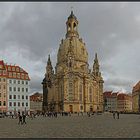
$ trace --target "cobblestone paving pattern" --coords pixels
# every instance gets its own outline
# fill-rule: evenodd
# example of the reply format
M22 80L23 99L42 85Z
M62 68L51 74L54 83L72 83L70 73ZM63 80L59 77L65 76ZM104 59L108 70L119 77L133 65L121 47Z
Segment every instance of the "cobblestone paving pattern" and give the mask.
M26 119L27 123L28 124L18 125L18 119L6 118L0 118L0 138L140 138L140 115L130 114L120 114L120 119L113 119L112 114L92 115L94 116L88 117L85 113L84 116L79 116L76 114L72 114L72 116L59 116L59 114L57 118L52 118L40 116L36 118L33 119L29 118Z

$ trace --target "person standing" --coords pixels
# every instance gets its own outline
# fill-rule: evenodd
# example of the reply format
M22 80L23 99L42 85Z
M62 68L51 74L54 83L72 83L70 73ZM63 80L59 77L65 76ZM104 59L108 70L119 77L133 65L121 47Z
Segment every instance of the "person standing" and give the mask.
M117 117L119 120L119 112L117 110Z
M79 113L78 111L78 115L79 117Z
M19 115L19 120L18 124L22 124L22 117L19 113L18 117Z
M113 111L113 117L115 120L115 111Z
M26 124L25 118L26 120L26 115L24 113L22 117L23 119L23 120L22 124Z

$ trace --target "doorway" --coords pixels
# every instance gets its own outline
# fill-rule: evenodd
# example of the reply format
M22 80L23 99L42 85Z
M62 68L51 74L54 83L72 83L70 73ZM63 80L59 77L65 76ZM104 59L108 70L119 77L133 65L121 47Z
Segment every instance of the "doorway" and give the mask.
M69 105L69 111L72 112L73 112L73 106L71 105Z
M93 112L93 108L94 107L90 106L90 112Z

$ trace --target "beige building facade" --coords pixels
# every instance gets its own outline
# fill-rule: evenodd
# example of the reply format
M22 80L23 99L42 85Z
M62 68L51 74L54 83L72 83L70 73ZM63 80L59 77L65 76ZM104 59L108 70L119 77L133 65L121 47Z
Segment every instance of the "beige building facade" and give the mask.
M140 81L133 87L132 94L132 108L134 112L140 112Z
M93 62L93 70L89 70L88 57L88 53L85 44L81 38L79 37L78 28L78 21L76 17L73 13L73 11L71 11L71 13L66 23L66 28L67 30L65 39L62 39L58 50L57 59L57 63L55 69L55 73L54 71L51 62L50 56L49 56L46 68L46 73L42 83L43 85L43 110L57 111L59 112L63 111L70 112L78 112L99 111L103 111L103 84L104 82L99 68L99 64L98 60L97 53L95 54L95 58Z
M129 94L120 93L119 95L118 93L117 100L117 111L128 112L132 112L132 96L133 95Z
M34 94L30 96L30 111L33 112L41 112L42 110L42 104L43 98L43 94L41 93L36 92L35 94L34 92Z

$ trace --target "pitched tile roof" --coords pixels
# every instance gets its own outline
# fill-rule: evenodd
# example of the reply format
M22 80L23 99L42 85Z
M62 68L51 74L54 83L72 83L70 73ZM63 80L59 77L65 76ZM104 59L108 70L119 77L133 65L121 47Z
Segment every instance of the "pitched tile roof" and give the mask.
M7 71L2 71L0 74L0 76L4 76L8 78L18 79L25 80L30 80L28 73L23 69L20 67L16 65L10 65L4 64L3 60L0 60L0 68L3 68L0 70L4 70L4 69Z

